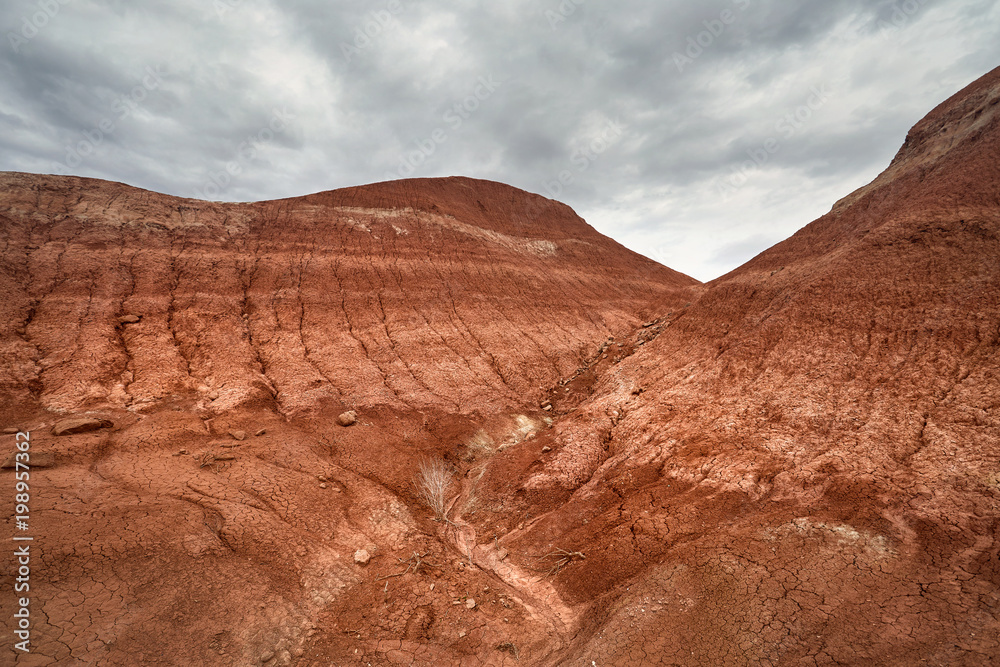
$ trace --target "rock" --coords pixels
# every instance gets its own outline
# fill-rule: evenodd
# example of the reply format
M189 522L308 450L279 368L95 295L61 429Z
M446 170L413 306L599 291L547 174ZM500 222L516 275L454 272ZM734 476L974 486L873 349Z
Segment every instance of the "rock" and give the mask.
M247 435L246 431L238 430L232 430L228 432L232 438L238 441L242 441L246 439Z
M75 434L93 431L113 427L113 422L107 419L91 417L74 417L62 420L54 425L51 432L54 436L59 436Z
M475 599L473 598L468 598L465 603L465 605L469 610L475 609L476 605L477 604Z
M260 659L261 663L265 663L271 661L275 657L275 653L272 651L267 651L262 654Z
M3 429L2 433L8 435L12 435L16 434L22 430L16 427L9 427Z
M208 398L213 401L219 398L220 395L218 391L213 390L208 394Z
M359 565L364 566L368 565L370 561L371 557L369 553L366 549L358 549L354 554L354 562Z
M260 437L266 433L266 429L264 428L262 428L258 430L253 434L257 437Z
M130 324L137 323L141 321L141 315L130 314L126 314L118 318L118 322L121 324Z
M55 456L50 452L37 452L31 451L29 454L29 460L26 464L31 468L48 468L55 466ZM12 469L16 467L16 456L17 452L11 452L0 468L7 469Z
M337 421L341 426L345 427L349 427L357 422L357 413L353 410L342 413L338 416Z
M328 485L324 482L325 483L320 483L320 485L319 485L321 489L327 489L328 487Z
M543 454L544 453L547 453L552 451L552 448L548 446L544 446L542 449Z

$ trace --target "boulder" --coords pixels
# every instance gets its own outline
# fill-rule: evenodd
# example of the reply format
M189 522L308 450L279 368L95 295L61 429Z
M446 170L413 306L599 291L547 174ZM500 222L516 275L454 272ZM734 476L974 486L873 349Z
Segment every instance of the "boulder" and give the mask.
M72 417L60 421L54 425L51 431L54 436L61 436L89 432L112 427L114 422L106 419L94 417Z

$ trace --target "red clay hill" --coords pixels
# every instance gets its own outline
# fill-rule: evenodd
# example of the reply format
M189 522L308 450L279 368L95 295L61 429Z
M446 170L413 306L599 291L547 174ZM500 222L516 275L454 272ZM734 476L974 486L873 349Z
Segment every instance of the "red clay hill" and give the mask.
M9 664L196 665L979 665L1000 663L1000 81L998 69L944 103L914 128L887 172L794 236L707 286L643 259L596 233L563 205L498 184L459 178L401 181L256 204L210 204L93 180L1 174L0 385L4 425L31 432L31 655L0 647ZM439 516L423 501L416 482L438 462ZM5 516L13 515L13 470L5 470ZM12 467L16 435L3 436ZM11 599L12 563L1 583Z

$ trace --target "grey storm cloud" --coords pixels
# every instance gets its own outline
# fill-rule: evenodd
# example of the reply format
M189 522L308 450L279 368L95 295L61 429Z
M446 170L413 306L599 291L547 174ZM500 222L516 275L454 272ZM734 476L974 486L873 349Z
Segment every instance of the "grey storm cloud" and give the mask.
M886 167L911 126L938 103L999 63L1000 7L993 0L786 0L638 1L559 0L492 3L451 0L378 0L366 3L323 0L186 0L133 3L111 0L7 0L0 9L0 169L93 176L177 195L232 201L278 198L393 178L462 175L497 180L567 202L598 229L643 254L704 280L721 275L809 222Z

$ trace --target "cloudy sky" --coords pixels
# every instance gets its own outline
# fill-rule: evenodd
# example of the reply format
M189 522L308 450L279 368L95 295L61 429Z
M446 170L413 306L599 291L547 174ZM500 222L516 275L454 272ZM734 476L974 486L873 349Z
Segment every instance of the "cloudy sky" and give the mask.
M707 0L507 0L489 3L458 0L145 0L4 0L0 8L0 170L82 175L114 180L175 195L232 201L270 199L401 177L463 175L503 182L567 202L595 227L635 250L704 281L725 273L830 209L836 200L869 181L888 165L909 128L934 106L1000 63L1000 3L993 0Z

